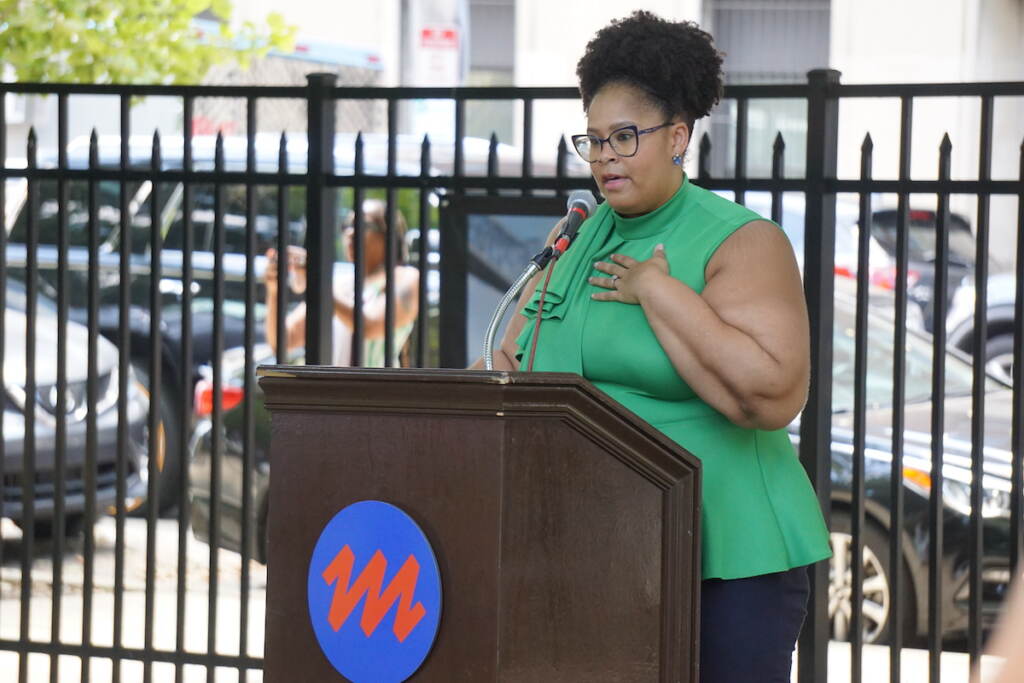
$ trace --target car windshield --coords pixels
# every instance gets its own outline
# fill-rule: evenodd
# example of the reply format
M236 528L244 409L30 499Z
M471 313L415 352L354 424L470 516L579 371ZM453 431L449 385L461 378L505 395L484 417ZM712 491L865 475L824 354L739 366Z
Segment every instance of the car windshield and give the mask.
M933 262L936 258L936 214L932 211L914 210L909 212L908 254L910 261ZM975 241L969 226L963 218L951 213L949 227L949 257L951 263L967 266L974 265ZM890 210L876 212L873 216L873 233L881 245L891 254L895 255L897 238L897 212Z
M866 404L869 409L892 405L893 381L893 323L879 316L868 314ZM852 412L854 401L855 313L853 302L837 297L835 309L833 360L833 412ZM909 331L906 336L906 349L905 396L908 403L930 401L932 389L932 338ZM946 378L945 389L947 396L971 395L973 383L972 366L954 354L947 353L945 367ZM996 382L988 380L987 390L997 388Z

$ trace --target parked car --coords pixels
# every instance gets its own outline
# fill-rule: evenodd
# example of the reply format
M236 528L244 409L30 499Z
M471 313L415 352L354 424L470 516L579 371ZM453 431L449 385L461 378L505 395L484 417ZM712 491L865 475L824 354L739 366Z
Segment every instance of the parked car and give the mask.
M925 330L934 331L934 306L936 246L936 212L931 209L911 209L908 213L908 251L907 286L908 298L919 307L924 318ZM964 278L973 274L975 267L975 240L968 221L958 213L951 213L948 228L948 242L949 250L947 311ZM872 235L891 257L892 265L888 270L875 273L873 279L874 283L889 289L895 289L896 272L895 265L897 241L897 211L892 209L875 210L872 215Z
M25 467L27 332L34 332L35 349L35 475L33 487L34 527L35 537L51 537L54 531L57 449L57 353L58 317L56 304L42 293L38 294L34 330L27 330L27 290L22 282L10 276L7 281L4 309L4 389L3 436L4 441L3 516L22 526L26 513L22 488ZM69 321L65 339L67 347L66 442L64 487L65 533L72 536L82 530L86 506L86 480L88 332L82 325ZM96 509L99 514L118 504L116 487L118 448L118 349L107 340L99 337L97 349L96 456ZM146 453L148 397L132 373L127 382L128 441L125 446L127 500L121 502L127 505L145 494L145 475L140 464Z
M986 337L983 358L986 365L986 371L1009 384L1012 380L1014 352L1015 287L1016 279L1012 272L1002 272L990 276L987 284L986 317ZM974 341L976 292L973 274L965 277L952 301L947 318L947 331L949 344L967 353L972 353Z
M202 366L213 361L214 189L211 184L194 184L192 213L193 241L192 368L181 368L182 283L184 232L182 184L132 181L127 184L131 252L130 345L138 378L148 384L149 359L153 348L149 327L151 202L158 197L157 213L163 241L161 256L161 382L159 406L165 457L160 462L159 497L165 511L176 504L182 465L177 458L181 438L188 433L190 416L180 415L181 396L193 390ZM246 187L237 183L223 186L225 239L223 318L224 345L228 348L244 343ZM117 181L102 180L97 184L100 255L100 333L119 345L119 253L128 236L121 234L120 189ZM88 184L82 181L68 182L68 214L72 320L86 320ZM258 187L256 195L256 304L252 311L256 319L256 339L262 340L264 251L275 244L278 231L276 188ZM43 281L54 287L56 282L58 208L56 181L38 183L39 247L36 251ZM25 264L28 183L17 177L7 181L8 265L17 269ZM386 134L363 134L364 172L370 176L387 174L388 142ZM400 134L395 140L398 175L419 176L422 138ZM302 244L305 237L305 195L302 186L289 189L288 239L291 244ZM275 134L255 135L256 170L277 172L281 137ZM465 174L486 175L490 141L467 137L463 142ZM455 142L433 136L431 150L432 174L453 175ZM335 173L346 176L354 172L355 134L339 133L335 139ZM134 171L151 168L152 137L140 134L129 139L129 165ZM246 168L247 140L241 136L224 137L225 171L240 171ZM195 170L213 171L216 137L205 135L191 139ZM102 168L119 168L121 138L115 135L98 137L98 162ZM184 138L166 135L162 140L162 169L181 169L183 161ZM305 135L290 135L287 145L289 171L302 173L307 165ZM497 147L499 176L521 172L521 151L503 143ZM84 137L73 140L67 148L70 169L88 168L89 139ZM589 168L572 153L566 157L567 173L578 176L589 173ZM553 159L534 162L535 174L554 175ZM40 158L40 167L56 166L56 156Z
M181 396L193 390L201 366L212 362L214 321L214 193L212 184L193 185L192 320L192 368L181 368L183 300L184 191L181 184L159 183L133 181L127 184L131 244L130 345L133 366L141 381L148 385L149 360L155 345L150 338L151 200L156 195L163 242L159 288L161 299L161 383L159 403L163 457L160 461L159 497L163 511L176 506L182 467L179 443L190 431L190 416L180 414ZM224 346L229 348L243 343L245 326L245 186L231 185L224 187L224 297L222 301ZM105 180L97 183L100 275L100 333L115 343L119 343L120 251L128 236L121 234L119 183ZM68 182L69 267L71 319L84 323L87 316L88 183ZM36 250L42 284L56 292L58 212L57 182L41 181L38 187L39 246ZM255 273L258 279L254 310L256 340L262 340L264 250L277 241L277 194L261 187L257 197ZM25 268L26 249L28 183L8 183L8 268ZM305 237L305 190L293 187L289 204L289 242L300 245ZM278 170L279 136L261 134L256 137L257 170ZM213 169L216 138L198 135L192 139L195 169ZM227 137L224 144L226 171L244 170L246 161L246 138ZM152 138L134 135L129 142L131 168L149 169ZM120 137L103 135L97 140L101 167L118 167L120 157ZM337 174L353 173L353 140L339 135L335 153ZM182 168L183 139L170 137L163 140L162 168ZM88 167L89 140L80 137L68 145L68 164L73 170ZM287 145L290 170L303 172L306 165L305 136L293 136ZM369 175L386 173L386 156L367 155L364 168ZM419 175L419 165L403 164L398 173ZM40 165L54 165L48 157Z
M866 642L883 642L892 628L888 613L892 605L889 567L891 435L892 318L873 314L869 315L867 446L865 457L865 502L867 525L864 534L865 600L863 608ZM909 636L923 635L927 627L928 501L931 465L930 445L931 339L912 331L907 336L904 479L904 592L907 607L901 627ZM967 628L968 523L970 511L970 432L969 411L972 371L965 359L954 350L947 356L946 431L944 436L943 605L947 636L959 635ZM854 301L840 290L835 308L832 459L832 566L829 614L836 638L848 638L851 611L849 558L853 444L852 431L854 324ZM255 558L266 562L265 538L269 471L269 418L257 383L252 397L243 394L244 349L234 349L224 354L222 487L219 544L234 551L241 548L242 506L243 418L247 400L252 402L255 430L251 528L255 530ZM990 381L986 425L984 497L983 624L990 626L1009 582L1010 392L998 382ZM212 384L199 384L196 405L206 413L198 420L191 444L192 526L196 537L210 540L210 500ZM254 349L255 364L275 362L268 346ZM789 429L795 445L799 443L799 423Z
M866 392L865 502L863 623L866 643L884 641L893 627L889 617L892 602L888 539L891 534L892 387L893 365L891 317L870 315L868 329ZM903 452L903 559L904 621L898 626L911 641L927 634L928 603L929 497L931 490L931 440L932 338L910 330L906 336ZM942 557L944 636L964 635L968 625L969 518L971 511L971 413L973 370L965 356L952 349L946 355L943 451L943 553ZM833 354L832 493L832 540L834 555L831 561L829 614L834 637L848 637L851 612L850 516L852 512L854 337L854 308L847 296L836 299L836 319ZM990 377L985 386L986 395L983 495L982 624L991 628L1009 583L1011 459L1010 449L1012 390ZM794 442L798 442L798 424L791 427Z

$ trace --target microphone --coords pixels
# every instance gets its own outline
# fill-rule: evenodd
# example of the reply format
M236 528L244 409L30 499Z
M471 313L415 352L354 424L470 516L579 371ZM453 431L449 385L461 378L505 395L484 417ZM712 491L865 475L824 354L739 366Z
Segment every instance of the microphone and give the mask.
M567 202L567 213L564 226L553 246L556 257L565 252L575 238L579 227L596 209L596 200L590 191L581 189L573 192L569 195Z

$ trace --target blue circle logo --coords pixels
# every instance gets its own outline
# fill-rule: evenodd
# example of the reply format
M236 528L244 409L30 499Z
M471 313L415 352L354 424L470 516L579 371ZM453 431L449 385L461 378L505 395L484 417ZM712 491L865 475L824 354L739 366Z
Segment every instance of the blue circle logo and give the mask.
M361 501L339 511L323 530L315 547L308 572L307 589L309 616L320 647L335 669L354 683L398 683L407 679L420 667L432 648L440 621L441 605L441 582L436 558L424 533L407 514L395 506L377 501Z

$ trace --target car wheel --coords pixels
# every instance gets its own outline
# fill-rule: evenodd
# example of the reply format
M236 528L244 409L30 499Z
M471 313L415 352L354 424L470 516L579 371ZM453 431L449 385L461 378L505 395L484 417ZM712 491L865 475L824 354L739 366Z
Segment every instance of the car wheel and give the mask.
M989 339L985 347L985 359L987 372L1008 384L1012 384L1012 378L1014 351L1013 333L998 335Z
M177 506L182 470L179 445L181 436L182 422L179 410L175 402L176 392L164 383L161 387L156 442L157 450L156 455L157 488L159 501L159 513L165 513ZM139 466L141 479L148 484L150 470L149 435L147 426L146 433L140 446ZM132 366L138 380L149 393L150 387L147 361L143 359L133 360ZM149 506L145 500L141 503L130 512L137 516L146 516Z
M893 603L891 586L888 539L869 520L863 528L862 582L863 592L862 615L863 643L887 642L892 626L890 617ZM830 540L833 555L830 559L828 609L832 638L841 641L850 641L852 618L852 565L853 547L852 526L849 514L843 510L833 510ZM902 576L901 589L905 594L903 615L905 625L914 623L913 591L906 568L901 566Z

